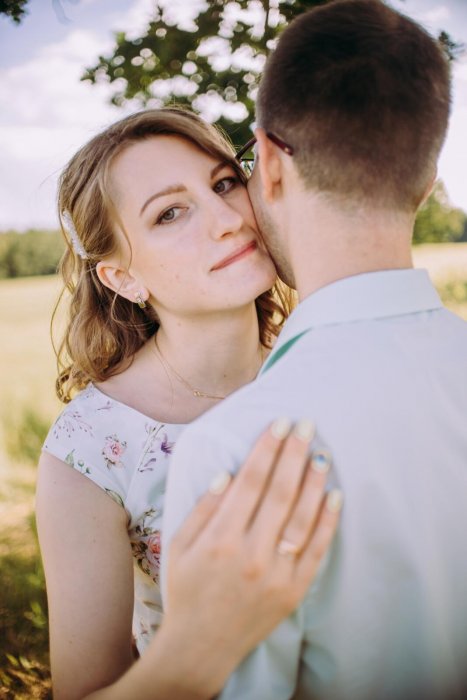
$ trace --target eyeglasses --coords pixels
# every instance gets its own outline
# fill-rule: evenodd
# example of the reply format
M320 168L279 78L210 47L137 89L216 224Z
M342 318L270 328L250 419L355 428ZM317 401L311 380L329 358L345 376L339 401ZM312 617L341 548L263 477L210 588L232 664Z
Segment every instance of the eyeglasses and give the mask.
M256 137L252 137L236 154L235 158L241 165L247 175L251 175L254 166L256 155L253 149L256 142ZM276 145L288 155L293 155L294 151L293 147L271 132L266 132L266 136ZM252 155L248 155L250 151L252 151Z

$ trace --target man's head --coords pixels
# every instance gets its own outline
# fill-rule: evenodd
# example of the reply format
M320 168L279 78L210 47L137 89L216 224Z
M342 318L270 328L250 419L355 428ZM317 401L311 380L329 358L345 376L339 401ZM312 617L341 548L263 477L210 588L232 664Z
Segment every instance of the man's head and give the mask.
M449 64L441 48L419 25L377 0L334 0L298 16L281 35L276 49L268 59L260 87L257 102L257 122L260 129L277 136L293 148L293 164L303 189L326 195L345 205L363 207L367 206L407 213L416 211L435 176L437 159L446 133L450 102ZM279 220L263 205L257 171L253 176L251 191L255 209L267 239L271 239L274 256L275 233ZM282 150L279 157L289 158Z

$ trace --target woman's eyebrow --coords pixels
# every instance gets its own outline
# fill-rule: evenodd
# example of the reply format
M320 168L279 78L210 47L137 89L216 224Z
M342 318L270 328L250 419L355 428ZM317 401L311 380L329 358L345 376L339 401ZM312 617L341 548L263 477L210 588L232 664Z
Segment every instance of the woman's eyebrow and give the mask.
M210 177L212 179L216 176L219 171L226 167L232 167L231 163L227 161L223 161L221 162L220 162L211 170Z
M157 198L171 194L186 191L187 188L182 184L175 184L169 186L158 192L150 196L145 202L142 207L138 216L142 216L142 215L149 204ZM213 179L219 171L226 167L230 166L230 163L226 161L222 161L213 168L210 173L210 178Z
M157 198L170 194L177 193L184 191L186 191L186 187L181 184L176 184L167 187L160 191L150 196L145 202L142 207L138 216L142 216L145 210L150 203Z

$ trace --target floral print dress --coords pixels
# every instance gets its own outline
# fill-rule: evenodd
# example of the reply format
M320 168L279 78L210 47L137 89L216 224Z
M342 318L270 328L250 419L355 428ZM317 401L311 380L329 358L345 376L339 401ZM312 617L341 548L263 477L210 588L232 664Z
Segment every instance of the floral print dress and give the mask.
M134 597L133 632L139 653L143 652L161 621L162 607L159 580L161 524L168 465L171 451L185 425L164 424L151 419L132 408L107 396L91 383L70 402L52 426L42 448L83 474L102 489L126 511L128 519L128 533L134 557Z

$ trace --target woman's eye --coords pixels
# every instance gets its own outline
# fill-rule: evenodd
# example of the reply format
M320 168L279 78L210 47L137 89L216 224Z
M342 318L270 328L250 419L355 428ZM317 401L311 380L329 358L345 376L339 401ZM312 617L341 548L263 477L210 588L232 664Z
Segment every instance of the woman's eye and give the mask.
M215 185L213 189L215 193L221 194L225 194L233 188L239 183L239 179L234 176L231 176L220 179Z
M164 224L172 223L174 221L179 217L181 209L180 207L171 207L161 214L158 218L156 222L157 225Z

